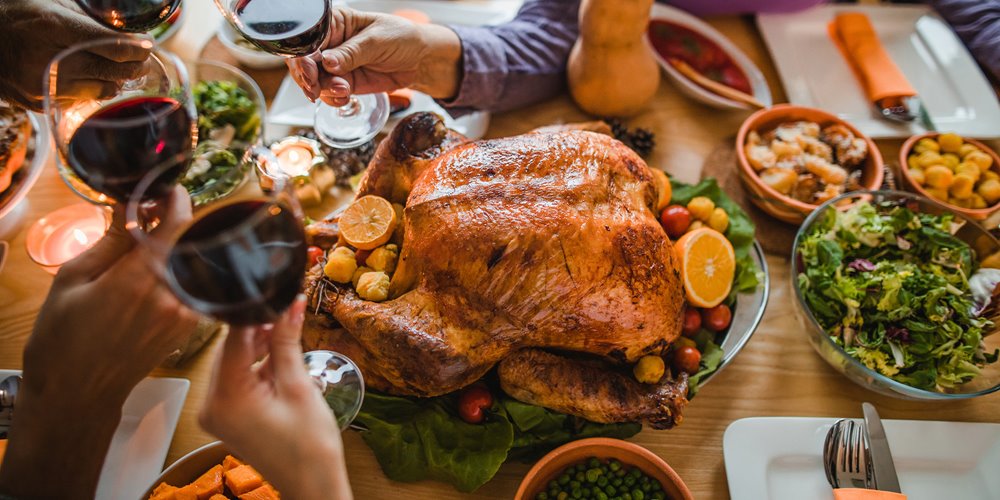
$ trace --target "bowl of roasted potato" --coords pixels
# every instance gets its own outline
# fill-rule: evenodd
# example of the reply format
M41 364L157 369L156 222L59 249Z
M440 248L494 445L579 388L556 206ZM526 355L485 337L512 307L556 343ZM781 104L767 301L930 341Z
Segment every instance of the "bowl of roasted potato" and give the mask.
M960 136L954 133L939 133L935 132L913 136L904 143L900 151L900 168L906 189L942 203L951 209L980 222L1000 208L1000 158L995 151L978 141Z
M827 112L812 108L790 105L778 105L753 113L741 126L736 138L736 148L740 178L754 204L777 219L798 225L822 203L850 191L879 189L883 180L883 160L874 142L849 123Z

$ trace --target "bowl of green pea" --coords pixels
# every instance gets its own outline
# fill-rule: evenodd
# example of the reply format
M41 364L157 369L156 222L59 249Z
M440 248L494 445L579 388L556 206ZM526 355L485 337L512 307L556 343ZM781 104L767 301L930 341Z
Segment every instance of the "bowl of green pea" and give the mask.
M647 449L631 442L608 438L590 438L569 443L554 450L542 458L535 464L522 481L515 496L515 500L571 500L578 499L621 500L692 500L691 492L677 474L664 460Z

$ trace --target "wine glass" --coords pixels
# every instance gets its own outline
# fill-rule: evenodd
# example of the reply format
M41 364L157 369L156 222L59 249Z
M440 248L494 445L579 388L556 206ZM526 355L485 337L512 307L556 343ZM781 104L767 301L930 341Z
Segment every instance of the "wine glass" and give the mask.
M301 289L307 267L307 246L301 209L289 177L272 177L271 187L266 193L255 186L248 186L225 199L207 203L196 210L194 220L187 225L177 225L156 219L159 208L152 210L142 201L161 195L162 176L171 177L178 166L190 163L191 152L170 159L150 172L138 182L126 206L126 226L147 254L152 269L181 301L194 310L237 326L251 326L274 322L288 309ZM360 370L355 363L345 356L327 351L314 351L305 354L305 362L312 378L335 414L342 429L347 427L359 411L364 396L364 383ZM255 153L262 156L264 161L278 161L264 147L258 147ZM153 231L147 230L151 223L157 225Z
M197 142L197 117L186 67L176 56L157 48L148 39L112 38L88 42L73 46L58 54L48 66L48 77L44 82L44 110L49 119L60 158L59 172L66 183L83 198L96 204L108 205L125 201L145 174L169 158L193 150ZM130 81L140 86L127 88L119 82L93 80L81 76L80 68L92 62L95 53L134 54L137 60L148 54L144 63L145 73L142 78ZM162 182L146 190L151 199L162 198L186 170L187 164L178 162L169 173L160 177Z
M249 41L265 51L288 58L309 57L317 60L330 28L331 0L214 0L218 8L231 25ZM319 138L331 147L345 149L356 147L366 143L376 136L386 123L390 112L389 98L385 93L353 95L345 106L333 107L318 101L314 115L314 128Z
M183 0L76 0L77 4L91 17L103 25L113 30L128 33L145 33L167 21L179 7Z

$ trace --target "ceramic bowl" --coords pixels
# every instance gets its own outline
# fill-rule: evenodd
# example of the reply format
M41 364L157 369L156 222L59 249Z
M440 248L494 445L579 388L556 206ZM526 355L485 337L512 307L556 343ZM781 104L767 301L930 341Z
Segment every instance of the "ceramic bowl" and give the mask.
M908 191L916 193L928 198L934 198L921 185L914 180L909 171L907 159L917 142L925 138L937 138L941 133L932 132L913 136L908 139L901 148L899 158L904 187ZM978 221L984 220L1000 208L1000 202L983 209L964 208L941 200L936 200L954 211ZM964 142L974 145L992 158L993 163L990 169L1000 175L1000 156L993 150L981 142L963 137Z
M668 497L673 500L693 500L691 492L674 470L661 458L642 446L626 441L608 438L589 438L568 443L552 451L539 460L529 471L521 483L515 495L515 500L534 500L550 481L557 477L568 467L593 457L603 460L616 459L624 464L638 468L648 476L659 481Z
M164 482L173 486L181 487L195 481L202 475L216 465L222 463L225 457L231 453L224 443L216 441L207 444L188 453L166 468L141 498L143 500L148 499L156 487Z
M834 124L844 125L857 137L862 138L867 144L869 153L862 167L862 187L869 190L875 190L881 186L884 175L884 165L882 157L875 143L851 124L823 110L793 105L782 104L758 111L746 119L741 126L735 139L735 148L738 160L739 176L753 203L770 215L782 221L798 225L820 205L802 202L779 192L763 182L748 161L743 148L751 131L766 131L774 128L783 123L798 121L809 121L817 123L822 127Z

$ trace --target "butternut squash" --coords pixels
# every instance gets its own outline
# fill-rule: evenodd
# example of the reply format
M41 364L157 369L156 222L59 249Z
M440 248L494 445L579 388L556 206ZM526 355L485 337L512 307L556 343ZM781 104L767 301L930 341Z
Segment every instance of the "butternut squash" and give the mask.
M598 116L625 117L634 115L641 111L655 94L659 86L660 74L658 64L649 46L643 38L647 28L652 0L583 0L579 13L580 35L573 47L568 62L567 71L570 90L575 101L584 111Z

